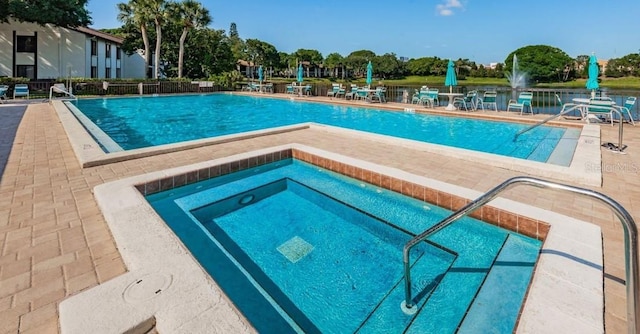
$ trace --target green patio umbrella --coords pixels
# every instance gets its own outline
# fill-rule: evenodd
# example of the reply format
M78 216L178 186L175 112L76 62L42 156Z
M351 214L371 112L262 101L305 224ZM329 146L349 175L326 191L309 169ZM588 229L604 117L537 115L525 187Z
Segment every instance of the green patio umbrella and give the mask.
M303 81L303 69L301 64L299 64L297 72L297 81L300 83L304 82Z
M258 78L259 82L262 82L263 80L263 68L261 65L258 70Z
M446 75L445 82L445 86L449 86L450 93L452 93L452 87L457 85L457 81L454 62L451 60L449 60Z
M366 79L366 83L369 87L371 85L372 81L372 77L373 67L371 61L369 61L367 67Z
M596 56L592 54L589 60L588 75L588 79L586 83L586 88L591 90L591 97L594 98L595 96L595 92L599 87L598 81L599 69Z

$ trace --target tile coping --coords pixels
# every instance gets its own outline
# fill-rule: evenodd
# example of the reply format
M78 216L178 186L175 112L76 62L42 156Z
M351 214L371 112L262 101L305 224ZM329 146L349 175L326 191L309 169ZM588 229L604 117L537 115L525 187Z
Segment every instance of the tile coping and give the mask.
M368 162L299 144L287 144L194 164L140 175L99 185L94 188L94 193L129 271L107 282L66 299L60 303L60 324L63 332L76 333L95 332L107 329L121 333L155 318L159 332L255 332L251 326L235 308L216 284L197 263L175 235L149 205L143 195L203 179L280 159L292 157L385 187L422 200L434 201L450 208L457 208L480 196L480 192L408 173L401 170ZM545 240L517 327L517 332L557 332L578 331L584 333L604 333L603 259L601 227L566 216L503 198L497 198L474 215L494 223L534 236Z
M263 136L312 128L370 140L383 142L460 159L469 162L479 162L492 166L526 173L535 176L550 178L586 185L601 187L602 183L602 173L600 168L594 168L601 165L600 136L600 129L598 125L588 124L583 126L570 166L562 166L458 148L383 135L326 125L310 122L211 138L207 138L132 150L108 153L104 152L97 143L78 121L71 111L60 101L52 101L53 106L68 136L79 163L83 168L194 148Z

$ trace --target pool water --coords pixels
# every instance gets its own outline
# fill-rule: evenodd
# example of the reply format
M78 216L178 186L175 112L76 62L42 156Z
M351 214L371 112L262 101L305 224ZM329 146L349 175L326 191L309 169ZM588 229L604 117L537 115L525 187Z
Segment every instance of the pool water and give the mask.
M400 307L404 297L402 246L416 234L435 224L451 213L447 210L295 160L289 159L147 196L148 200L211 276L259 332L312 332L343 333L348 332L427 333L480 332L512 333L541 245L539 241L466 217L447 227L416 247L411 256L413 291L418 311L414 316L403 313Z
M542 162L547 161L567 129L555 127L540 126L514 139L515 134L529 125L523 124L389 111L278 99L227 94L211 94L205 95L141 97L94 99L83 99L73 102L84 114L122 148L126 150L239 133L307 122L312 122L403 138ZM569 156L575 148L574 140Z

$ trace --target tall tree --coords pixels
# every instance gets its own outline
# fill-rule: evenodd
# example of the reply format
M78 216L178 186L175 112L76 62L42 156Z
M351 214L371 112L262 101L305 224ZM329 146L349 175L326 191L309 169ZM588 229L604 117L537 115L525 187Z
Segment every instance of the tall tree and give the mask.
M366 71L366 67L369 61L375 59L375 53L369 50L359 50L351 53L344 59L348 67L350 67L353 71L354 75L358 76L362 76Z
M164 0L138 0L144 3L144 7L149 16L154 22L156 35L155 56L154 62L155 64L155 69L154 78L157 79L160 77L160 64L161 54L162 32L162 27L164 24L168 15L168 7L167 9L168 2Z
M527 76L534 82L558 82L562 80L564 76L564 72L566 67L571 65L575 61L559 48L545 45L530 45L518 49L509 54L505 61L505 70L509 72L513 72L513 55L516 53L520 71L527 73Z
M236 60L243 59L246 57L246 46L244 42L240 37L235 23L230 23L229 37L232 51L233 55Z
M202 4L194 0L184 0L183 2L177 3L171 7L176 20L182 27L182 32L179 41L178 75L178 78L182 78L183 74L184 50L184 45L188 32L192 29L198 29L206 26L211 23L212 18L211 17L208 10L202 6Z
M147 23L149 20L149 16L144 3L143 0L129 0L129 3L118 3L117 5L119 12L116 18L125 25L132 25L138 27L143 40L144 48L145 76L148 77L148 70L150 62L150 54L151 56L150 45L147 30Z
M344 58L338 53L332 53L328 55L327 56L325 60L325 64L328 68L332 69L332 76L334 77L338 77L338 68L343 67ZM344 68L342 68L343 75L344 77Z
M32 22L43 25L49 23L64 27L69 27L86 26L91 24L91 19L90 14L86 8L88 0L0 0L0 22L7 22L12 19L22 22Z

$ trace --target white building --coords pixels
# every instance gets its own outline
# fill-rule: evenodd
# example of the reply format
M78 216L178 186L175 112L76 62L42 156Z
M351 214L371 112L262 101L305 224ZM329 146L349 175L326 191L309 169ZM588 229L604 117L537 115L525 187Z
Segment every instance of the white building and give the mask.
M105 79L114 78L145 78L144 58L138 53L127 55L120 49L124 39L85 27L72 28L64 28L48 24L43 26L32 23L22 23L12 21L0 25L0 76L15 77L24 77L32 79L52 79L68 77L101 78Z

